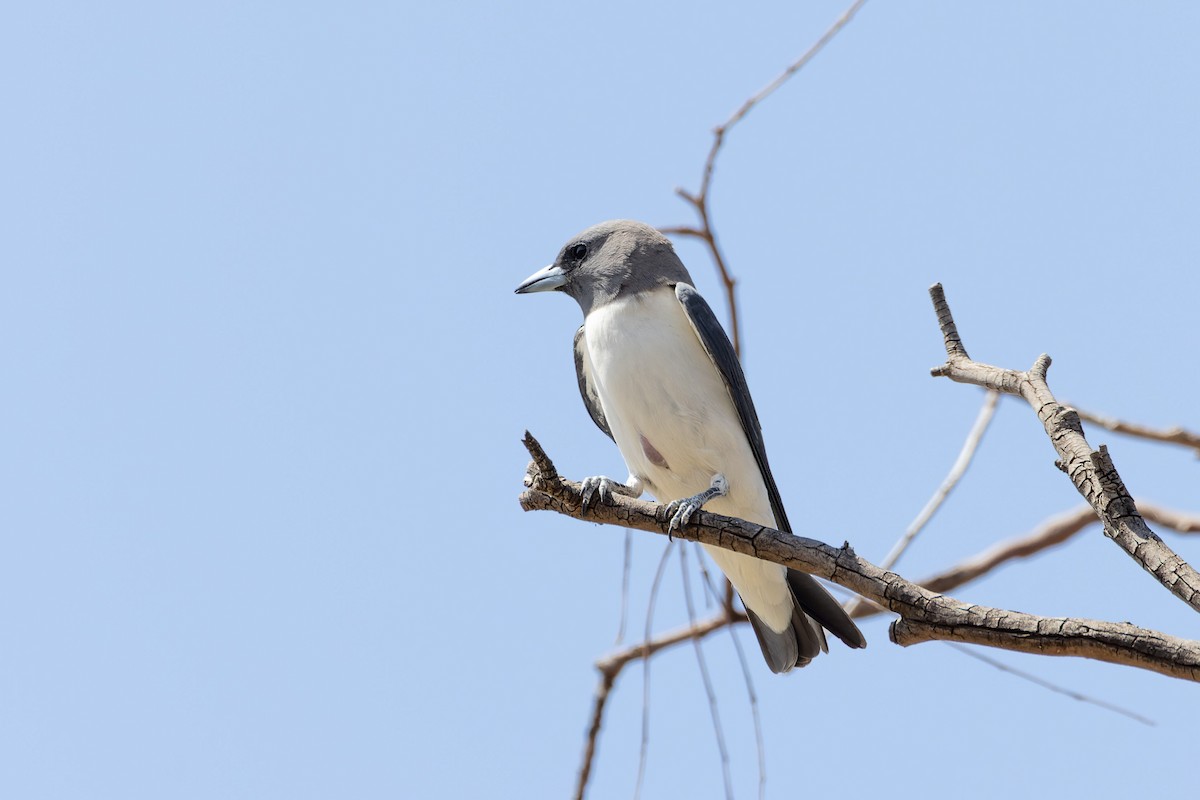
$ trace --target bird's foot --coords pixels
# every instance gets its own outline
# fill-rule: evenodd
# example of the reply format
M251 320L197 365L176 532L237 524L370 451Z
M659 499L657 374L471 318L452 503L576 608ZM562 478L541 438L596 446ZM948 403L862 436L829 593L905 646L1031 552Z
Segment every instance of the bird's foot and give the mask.
M694 513L700 510L704 504L714 497L727 495L728 491L728 483L723 475L717 474L713 478L709 489L690 497L672 501L666 506L666 512L669 518L668 531L668 538L672 538L673 530L682 529L688 522Z
M631 476L628 482L624 484L604 476L592 476L583 479L581 483L581 504L582 510L586 511L597 494L601 503L610 504L614 494L630 497L639 497L643 491L641 481Z

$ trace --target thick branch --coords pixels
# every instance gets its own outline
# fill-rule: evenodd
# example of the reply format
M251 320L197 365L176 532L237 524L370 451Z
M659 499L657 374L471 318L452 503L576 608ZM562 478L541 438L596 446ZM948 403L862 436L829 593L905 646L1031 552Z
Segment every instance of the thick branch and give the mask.
M930 591L859 558L847 543L839 548L736 519L703 512L683 530L675 533L677 537L753 556L822 577L858 593L901 616L891 630L892 641L904 645L935 639L959 641L1024 652L1078 656L1146 669L1177 678L1200 682L1200 642L1188 641L1128 624L1064 618L1049 618L964 603ZM519 502L525 510L550 510L580 519L667 534L665 507L614 495L612 502L582 509L579 484L558 476L551 462L535 439L527 433L524 441L533 458Z
M934 376L941 376L1024 398L1037 414L1059 456L1058 465L1093 509L1103 524L1105 533L1170 591L1200 612L1200 575L1156 535L1146 524L1115 468L1105 446L1093 451L1085 438L1079 417L1075 410L1056 401L1047 384L1046 376L1051 360L1045 353L1025 372L1001 368L973 361L966 353L940 284L934 284L930 292L946 346L947 362L931 371Z

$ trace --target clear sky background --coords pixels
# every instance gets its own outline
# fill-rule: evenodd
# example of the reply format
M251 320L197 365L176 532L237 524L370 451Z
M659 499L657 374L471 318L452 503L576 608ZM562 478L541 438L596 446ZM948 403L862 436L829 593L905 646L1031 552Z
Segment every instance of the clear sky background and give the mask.
M592 425L577 395L569 346L580 312L567 297L511 293L578 229L617 216L668 226L693 221L674 187L696 188L713 127L808 47L843 9L844 2L642 3L23 3L0 14L0 418L0 795L17 798L565 797L574 783L599 657L614 643L624 532L519 509L525 428L536 433L566 475L624 474L616 447ZM1080 406L1154 425L1200 425L1196 314L1200 285L1200 7L1193 3L873 2L826 51L731 134L713 185L713 215L741 289L745 364L784 499L802 532L880 560L944 475L981 403L981 391L928 377L944 354L925 290L942 280L973 357L1018 369L1049 351L1052 389ZM937 643L898 649L880 617L864 623L867 651L841 648L794 675L771 676L743 629L764 726L769 797L1094 796L1190 792L1200 691L1194 684L1093 662L988 652L1006 663L1153 718L1154 729L1030 685ZM898 567L917 579L1080 503L1030 409L1006 400L965 482ZM1035 613L1123 620L1197 639L1198 619L1094 529L1071 544L955 592L962 599ZM722 797L721 770L693 650L684 647L654 660L646 797ZM1095 431L1137 496L1195 511L1200 465L1192 454ZM755 797L758 764L743 680L727 634L706 643L738 797ZM598 753L592 798L631 797L640 729L641 673L635 669L618 683ZM634 536L630 629L640 631L661 537ZM679 243L699 288L724 315L717 279L701 248ZM676 564L663 586L656 628L686 621ZM1198 542L1164 534L1194 564Z

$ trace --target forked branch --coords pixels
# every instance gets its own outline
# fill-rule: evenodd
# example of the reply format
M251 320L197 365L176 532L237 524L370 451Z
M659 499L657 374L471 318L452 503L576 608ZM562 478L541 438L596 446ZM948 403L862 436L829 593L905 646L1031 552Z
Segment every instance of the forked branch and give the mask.
M1106 534L1165 587L1195 610L1200 611L1200 574L1178 555L1149 528L1119 476L1105 445L1094 451L1085 439L1081 422L1077 411L1056 401L1047 384L1047 372L1052 359L1041 354L1029 370L1022 372L976 362L968 356L940 284L934 284L930 293L946 347L947 362L931 371L934 376L941 376L1024 398L1040 419L1058 455L1057 465L1069 478L1102 522Z

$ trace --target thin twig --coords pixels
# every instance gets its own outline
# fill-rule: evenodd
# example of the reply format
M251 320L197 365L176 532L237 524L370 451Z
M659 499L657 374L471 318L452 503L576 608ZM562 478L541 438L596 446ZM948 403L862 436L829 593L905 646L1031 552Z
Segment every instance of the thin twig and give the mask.
M1075 408L1081 419L1113 432L1163 443L1176 444L1193 449L1200 458L1200 435L1178 426L1164 429L1155 428L1089 412Z
M576 800L582 800L589 780L608 699L621 672L631 662L648 659L658 652L694 639L702 639L719 630L749 621L743 613L722 608L715 614L695 623L657 636L647 642L634 644L603 657L595 665L600 676L595 694L575 795Z
M766 771L765 744L756 692L744 649L736 632L736 624L732 623L728 626L731 640L735 649L746 687L755 736L759 777L758 786L758 800L764 800L766 789ZM707 591L706 596L717 597L717 592L703 558L699 558L701 574ZM726 579L725 586L730 585Z
M993 391L988 391L979 412L953 465L937 489L880 564L881 568L888 569L894 566L907 548L938 510L966 472L994 415L1000 395ZM846 606L847 613L854 615L863 601L857 597Z
M1154 721L1137 713L1119 706L1058 685L1032 674L1003 663L969 647L952 642L945 642L946 645L965 655L978 660L1002 672L1006 672L1039 686L1077 701L1093 705L1125 716L1142 724L1152 727L1156 725Z
M855 0L812 46L765 87L745 101L727 120L713 129L714 139L704 165L699 191L693 194L681 188L675 192L693 207L700 220L700 227L678 226L661 228L662 233L697 237L706 243L726 292L730 321L730 337L736 353L741 356L741 342L736 295L736 280L729 269L719 246L711 218L709 196L717 158L724 142L726 134L764 100L807 64L849 23L867 0Z
M693 625L687 625L659 635L649 641L630 645L603 657L596 662L595 667L601 673L609 672L618 673L629 663L657 653L696 638L703 638L731 624L739 624L748 621L744 614L737 613L731 617L722 609L716 613L697 622Z
M615 638L614 645L619 645L623 640L627 618L632 554L632 533L627 530L624 542L623 555L623 562L620 605L618 630Z
M592 712L587 736L574 796L575 800L583 800L584 795L590 778L591 767L594 761L595 751L603 721L603 715L616 678L619 673L615 671L611 672L601 671L598 685L594 695Z
M798 71L802 68L833 39L840 30L848 24L862 7L866 0L855 0L810 49L788 67L769 84L745 102L718 130L725 134L736 124L746 117L755 106L779 88ZM705 180L701 190L706 191L711 178L712 164L715 160L718 146L715 144L706 167Z
M889 569L896 564L903 553L941 506L965 473L994 415L1000 395L996 392L990 390L986 395L982 406L957 458L943 481L906 530L901 538L880 564L882 568Z
M670 539L660 559L651 587L645 624L641 658L643 666L643 701L641 727L641 738L639 750L639 760L634 795L635 800L640 797L647 760L649 734L650 683L650 653L649 646L652 636L653 615L656 605L657 597L669 555L674 543Z
M717 700L700 640L693 637L694 651L708 702L720 759L726 797L731 800L733 796L732 779L730 771L730 761L718 709ZM680 561L683 589L689 624L695 625L695 615L686 558L687 547L680 547Z

